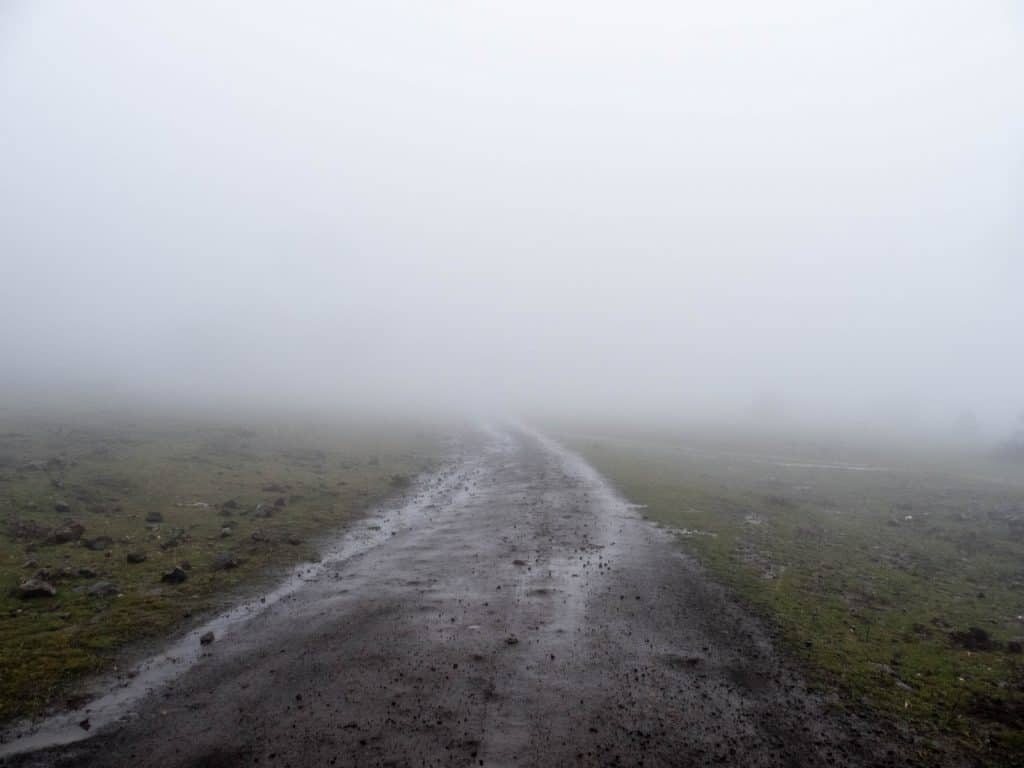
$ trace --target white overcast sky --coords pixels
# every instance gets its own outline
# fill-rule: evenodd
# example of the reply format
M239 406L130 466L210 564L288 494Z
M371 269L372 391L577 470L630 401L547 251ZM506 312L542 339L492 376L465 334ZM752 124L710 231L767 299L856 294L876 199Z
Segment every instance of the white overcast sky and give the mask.
M0 21L0 385L12 392L83 388L113 394L340 404L367 402L524 405L673 414L742 409L759 393L775 393L796 409L841 413L884 407L949 420L968 407L995 425L1024 409L1024 7L1019 2L795 2L224 2L47 2L2 0Z

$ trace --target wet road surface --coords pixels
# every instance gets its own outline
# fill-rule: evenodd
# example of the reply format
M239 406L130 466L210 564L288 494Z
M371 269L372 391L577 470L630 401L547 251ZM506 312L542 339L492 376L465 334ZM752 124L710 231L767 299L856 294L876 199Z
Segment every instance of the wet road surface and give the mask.
M255 601L232 620L215 623L216 642L200 648L197 631L179 641L173 665L158 656L144 674L94 704L89 738L54 747L57 742L86 735L75 731L81 712L44 726L30 741L7 743L3 764L81 766L357 766L741 765L746 766L907 765L910 746L891 729L834 714L775 652L763 629L711 583L665 532L646 522L585 463L539 435L496 431L440 473L423 479L405 503L361 524L317 567L305 569L265 602ZM11 754L29 746L47 749Z

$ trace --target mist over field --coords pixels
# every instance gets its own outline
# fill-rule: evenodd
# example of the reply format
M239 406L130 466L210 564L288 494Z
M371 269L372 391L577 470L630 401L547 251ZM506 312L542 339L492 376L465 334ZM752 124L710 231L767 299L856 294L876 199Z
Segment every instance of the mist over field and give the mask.
M1021 214L1024 143L1024 17L1017 3L581 3L355 3L291 6L257 3L45 3L11 0L0 6L0 385L8 404L80 399L295 408L490 411L672 420L760 416L952 430L959 421L996 440L1011 432L1024 405L1024 235Z

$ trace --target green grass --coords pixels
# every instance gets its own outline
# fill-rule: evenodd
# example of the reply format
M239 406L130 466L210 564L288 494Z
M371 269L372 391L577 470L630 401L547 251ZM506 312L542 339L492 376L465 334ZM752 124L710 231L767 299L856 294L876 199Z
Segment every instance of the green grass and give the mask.
M0 418L0 721L36 713L75 696L76 686L86 674L110 669L127 643L168 633L177 625L223 605L242 591L279 574L286 566L315 557L317 539L336 531L372 503L404 484L402 479L429 467L439 455L437 437L410 429L359 424L317 427L265 424L249 427L163 423L136 425L97 417L58 420ZM19 535L30 524L46 530L58 526L69 517L86 526L82 541L109 536L110 547L96 552L79 542L48 544L43 537ZM20 582L42 569L49 570L58 595L24 600L12 594ZM183 561L189 564L188 579L179 586L161 583L161 575ZM114 583L119 593L101 598L85 591L101 579ZM223 553L237 558L237 568L215 570L214 559ZM127 564L127 552L144 552L145 562ZM162 514L162 523L146 523L147 513ZM70 514L55 511L58 500L70 504ZM234 499L238 507L229 513L222 503ZM81 568L93 569L95 576L79 576ZM254 512L259 503L269 512ZM274 484L284 490L263 490Z
M568 440L654 520L688 532L679 538L713 575L775 626L785 646L806 663L817 683L840 689L845 704L906 723L920 732L953 737L976 754L1001 763L1024 748L1024 657L1008 651L1008 643L1024 635L1024 543L1013 521L1024 516L1024 483L1008 468L888 456L885 471L858 471L793 465L838 463L837 454L823 461L819 446L714 445L701 437L575 437ZM998 646L991 651L969 651L955 645L950 634L973 627L984 628Z

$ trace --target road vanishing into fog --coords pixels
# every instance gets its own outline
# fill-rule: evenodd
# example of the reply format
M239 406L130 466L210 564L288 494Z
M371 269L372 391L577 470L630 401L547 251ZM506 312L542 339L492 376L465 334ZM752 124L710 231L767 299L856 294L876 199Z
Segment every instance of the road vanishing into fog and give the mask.
M88 706L0 744L1 763L22 766L375 766L740 765L744 766L907 765L910 746L886 728L833 714L825 701L807 691L798 674L774 651L766 633L681 553L671 535L646 522L585 462L544 438L525 431L491 431L436 474L421 478L405 500L392 502L367 519L356 522L320 563L300 570L280 587L180 639ZM197 636L212 627L217 639L201 647Z

